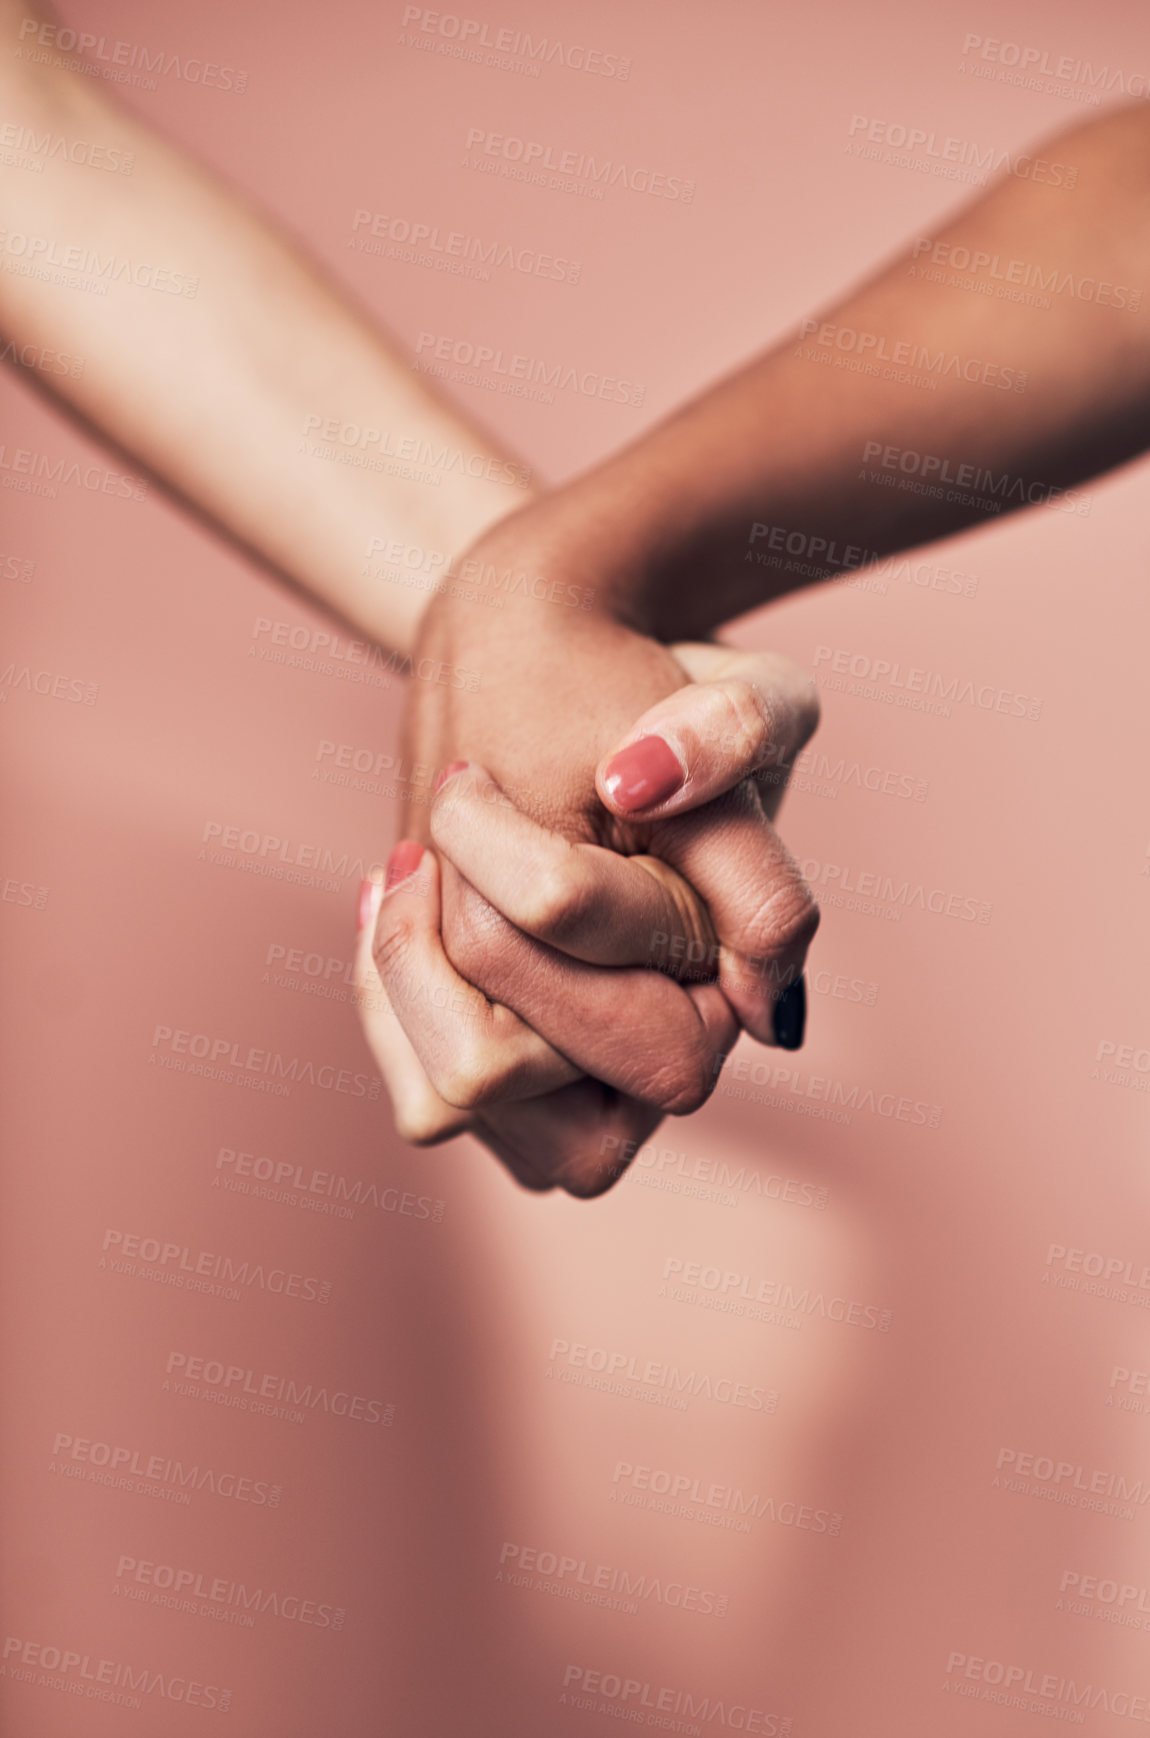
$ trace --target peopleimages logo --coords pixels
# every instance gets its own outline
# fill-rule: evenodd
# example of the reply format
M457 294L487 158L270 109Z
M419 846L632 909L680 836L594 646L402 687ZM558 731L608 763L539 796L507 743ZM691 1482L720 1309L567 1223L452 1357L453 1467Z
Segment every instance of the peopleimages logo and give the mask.
M820 645L815 648L813 663L817 671L823 665L836 676L847 676L864 685L861 697L872 697L865 691L865 684L873 685L876 697L887 691L939 701L947 706L964 703L980 710L1037 721L1041 716L1043 702L1040 698L958 676L945 676L938 672L849 649ZM825 682L827 672L820 672Z
M1150 1720L1150 1703L1146 1696L1082 1682L1053 1673L1041 1673L1025 1665L951 1652L947 1658L944 1692L978 1696L977 1685L982 1686L980 1699L1081 1724L1082 1713L1069 1710L1099 1710L1141 1721Z
M284 1404L376 1425L391 1426L395 1417L395 1406L381 1400L307 1383L273 1373L258 1373L253 1369L184 1352L172 1351L167 1358L165 1389L173 1378L213 1389L240 1402L239 1410L259 1410L258 1406L248 1404L249 1400Z
M99 684L53 671L42 670L32 673L30 665L17 666L14 662L0 670L0 702L6 701L9 694L22 691L63 701L69 704L96 705L99 690Z
M26 343L17 347L15 340L10 339L0 350L0 363L9 362L18 367L58 375L69 375L76 378L83 376L86 364L84 359L36 345Z
M555 1338L550 1346L548 1376L555 1375L558 1380L570 1379L565 1372L587 1371L603 1377L609 1390L641 1393L646 1389L653 1397L665 1391L673 1399L679 1396L707 1399L756 1412L775 1413L778 1402L778 1392L727 1377L719 1378L693 1369L682 1371L676 1366L623 1351ZM597 1384L575 1378L576 1385L593 1386ZM685 1398L680 1409L687 1407Z
M752 1053L737 1049L729 1053L720 1053L714 1060L715 1073L720 1079L719 1089L732 1098L756 1097L740 1090L733 1082L745 1081L780 1096L767 1101L783 1108L790 1108L790 1101L812 1100L842 1112L842 1121L849 1123L854 1112L862 1112L922 1127L938 1128L942 1120L943 1107L885 1091L876 1092L873 1086L850 1083L829 1076L813 1075L791 1066L777 1065Z
M1080 1571L1067 1570L1063 1572L1059 1584L1060 1593L1071 1593L1077 1598L1096 1601L1101 1605L1112 1606L1120 1612L1129 1604L1137 1614L1150 1614L1150 1588L1130 1583L1121 1583L1116 1579L1084 1574Z
M113 1271L120 1265L128 1273L151 1277L151 1269L164 1281L193 1291L200 1280L219 1281L222 1287L249 1287L307 1302L330 1302L333 1282L308 1275L208 1251L194 1251L191 1246L109 1227L104 1233L100 1266L104 1267L111 1251ZM136 1267L137 1262L145 1264L142 1270ZM210 1291L221 1287L203 1287Z
M946 484L952 487L944 498L982 506L998 513L1007 504L1017 507L1063 502L1059 510L1089 517L1091 502L1076 490L1025 479L1006 472L999 474L972 462L953 461L950 457L901 448L872 439L865 443L861 457L864 465L876 459L882 471L900 474L881 478L870 472L871 480L880 480L893 487L907 488L942 500Z
M750 1532L751 1520L764 1518L784 1526L831 1536L840 1535L843 1517L841 1513L755 1493L719 1483L707 1484L695 1475L617 1461L612 1480L611 1501L691 1519L703 1519L728 1530ZM699 1505L697 1512L688 1505Z
M892 339L885 335L807 318L800 324L800 339L813 339L817 345L842 355L852 355L863 362L884 362L899 367L921 370L939 379L952 375L969 383L1022 392L1027 387L1027 373L992 362L969 358L941 349L934 351L916 341Z
M302 434L301 452L324 452L341 448L382 459L386 458L428 467L436 471L490 481L526 489L532 487L532 472L527 466L489 454L467 452L463 449L418 435L398 433L313 413L307 416Z
M549 185L562 185L565 177L572 183L589 183L596 197L602 197L603 189L623 186L629 190L665 200L692 203L695 191L695 181L608 158L597 158L578 149L563 149L546 142L507 135L481 127L471 127L466 134L463 163L467 167L485 166L495 173L503 166L518 165L520 177ZM484 165L484 158L496 160Z
M889 1331L892 1320L892 1310L841 1296L828 1297L824 1292L780 1280L669 1256L664 1262L659 1296L672 1296L678 1301L690 1301L692 1295L700 1295L711 1301L721 1302L723 1313L743 1314L743 1303L771 1305L809 1317L818 1316L843 1324L885 1333ZM691 1288L685 1297L677 1296L681 1288Z
M554 390L564 390L617 403L641 406L645 395L645 386L610 375L497 347L424 331L419 334L413 366L420 371L516 394L537 387L544 389L539 395L547 402L554 402ZM501 378L493 381L485 378L487 372Z
M285 1058L278 1052L252 1046L245 1047L237 1040L158 1025L154 1029L149 1062L218 1081L272 1092L285 1097L293 1085L301 1083L344 1095L371 1100L378 1099L383 1081L377 1074L368 1075L327 1064L315 1065L311 1059Z
M0 147L17 152L26 152L30 157L45 160L58 159L112 173L131 174L134 166L134 154L115 147L110 147L80 139L72 139L51 132L37 133L32 127L13 121L0 125ZM35 165L42 169L42 162Z
M168 1455L151 1453L124 1445L57 1432L53 1440L49 1470L129 1492L157 1497L185 1505L190 1503L192 1491L206 1490L224 1499L249 1503L258 1507L278 1508L284 1494L284 1485L194 1463L190 1465Z
M752 1195L821 1209L827 1205L828 1192L825 1186L813 1182L765 1172L754 1166L741 1165L735 1170L728 1162L671 1148L661 1148L652 1143L641 1145L635 1140L622 1141L619 1136L606 1135L601 1138L600 1153L616 1155L621 1168L635 1159L638 1173L644 1170L690 1183L699 1182L739 1196Z
M810 858L800 861L800 872L810 887L818 890L819 902L901 922L902 911L915 909L965 922L990 923L993 909L990 903L938 887L927 889L925 883L898 879L879 870L865 869Z
M194 1569L121 1555L116 1568L116 1595L200 1615L225 1616L247 1628L255 1621L251 1614L272 1614L284 1619L336 1631L342 1629L346 1616L345 1608L258 1586L253 1588L225 1576L212 1576Z
M1150 1292L1150 1264L1138 1262L1122 1255L1107 1254L1053 1243L1048 1246L1045 1266L1061 1268L1067 1274L1080 1274L1109 1282L1120 1280L1123 1285Z
M850 761L842 754L836 757L813 745L802 750L793 761L793 789L836 799L840 788L853 786L879 794L924 803L929 793L929 780L896 770ZM782 768L777 775L765 774L767 782L782 782Z
M651 1682L571 1663L563 1674L560 1703L588 1710L592 1709L629 1722L665 1727L671 1724L657 1715L679 1716L684 1720L702 1721L763 1738L786 1738L791 1732L794 1719L737 1702L706 1695L700 1696L670 1686L656 1687ZM670 1729L690 1732L698 1729L675 1723ZM651 1710L645 1722L640 1719L640 1709Z
M1130 96L1146 98L1150 95L1150 76L1128 73L1105 64L1099 65L1072 55L1053 56L1050 49L968 33L964 36L962 53L1005 68L1017 68L1020 75L1043 75L1068 86L1090 87L1095 103L1101 93L1111 94L1117 91ZM1021 76L1015 82L1025 82Z
M387 653L373 642L350 639L331 630L257 616L253 623L251 640L260 644L249 644L248 656L297 668L318 670L322 673L335 673L357 681L366 680L369 667L376 678L371 685L383 687L391 686L387 676L394 667L395 653Z
M1150 1371L1140 1370L1132 1370L1124 1366L1114 1366L1109 1385L1111 1391L1120 1385L1127 1388L1130 1396L1144 1395L1150 1392ZM1112 1403L1108 1397L1108 1404Z
M1118 1044L1115 1040L1104 1039L1099 1041L1095 1059L1098 1063L1107 1062L1112 1058L1120 1069L1133 1069L1143 1074L1150 1073L1150 1049L1144 1046L1136 1050L1133 1044Z
M316 1212L354 1219L358 1206L371 1206L386 1214L439 1223L444 1219L445 1203L440 1199L385 1185L377 1179L369 1182L315 1169L309 1171L301 1164L221 1147L216 1156L216 1177L213 1184L274 1201L286 1201ZM239 1179L254 1179L251 1184Z
M412 31L408 45L430 48L507 70L525 70L537 77L542 64L559 64L571 70L624 81L630 77L631 59L547 36L532 37L527 31L408 4L403 11L402 26L413 26L434 40L422 44Z
M356 208L352 222L352 245L360 252L378 257L401 259L451 273L488 280L493 269L504 269L557 282L579 283L582 264L501 239L491 239L403 217Z
M168 1701L224 1713L230 1711L232 1690L138 1665L134 1666L52 1643L35 1642L9 1635L4 1642L2 1671L6 1677L130 1708L140 1708L140 1694L157 1695Z
M141 45L84 32L28 16L21 21L16 57L35 63L61 63L51 54L34 51L56 49L59 55L85 57L102 64L90 65L83 60L71 70L117 82L137 84L147 89L156 89L155 78L142 75L174 76L185 82L239 94L246 90L247 72L194 57L183 57L160 48L149 49Z
M42 910L46 907L49 896L49 888L32 882L26 882L13 877L7 877L0 881L0 900L27 908Z
M921 152L923 161L932 161L940 171L946 165L953 171L951 178L966 179L982 186L993 176L1003 173L1039 184L1073 189L1077 182L1077 167L971 140L950 136L943 137L931 129L856 114L851 117L849 136L853 142L861 132L867 147L886 147L911 154ZM848 154L868 155L861 145L847 146Z
M55 238L5 230L0 233L0 252L25 262L30 269L29 275L41 275L41 267L74 273L101 285L100 294L106 294L108 283L127 282L136 287L192 298L198 294L199 278L148 262L109 254L105 257L85 245L61 243ZM12 269L5 260L5 269Z
M1087 276L1078 276L1064 268L1009 258L965 246L918 236L911 252L914 261L926 253L932 266L970 275L975 279L982 270L1004 293L1008 286L1036 290L1041 294L1068 294L1074 298L1133 312L1139 310L1141 290ZM907 275L921 275L915 269L912 265Z
M145 479L113 471L99 465L85 465L33 450L0 445L0 471L5 472L4 486L55 498L57 488L62 485L82 488L91 493L101 493L123 499L144 500L149 486Z
M1010 1480L1033 1479L1037 1485L1049 1487L1062 1493L1072 1507L1077 1500L1075 1492L1085 1493L1080 1506L1089 1507L1091 1498L1114 1499L1121 1503L1143 1506L1150 1500L1150 1482L1141 1478L1132 1480L1104 1469L1094 1469L1047 1455L1003 1447L997 1455L995 1485L1000 1485L999 1473L1003 1475L1007 1488L1011 1488Z
M717 1618L725 1617L730 1596L654 1576L632 1573L623 1569L512 1542L502 1544L495 1580L517 1585L530 1585L533 1574L545 1578L541 1585L548 1591L557 1583L564 1598L578 1599L577 1587L583 1588L582 1602L634 1614L638 1600Z

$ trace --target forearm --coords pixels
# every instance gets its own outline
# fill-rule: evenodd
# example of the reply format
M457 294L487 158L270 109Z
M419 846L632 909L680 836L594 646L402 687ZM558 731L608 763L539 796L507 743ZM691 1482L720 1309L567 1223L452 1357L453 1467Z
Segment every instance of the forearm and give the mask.
M412 644L429 593L378 576L391 543L452 557L527 497L526 471L432 394L381 334L271 222L121 109L79 73L31 66L12 57L26 5L0 3L0 117L38 137L88 140L134 159L131 174L99 173L50 155L40 174L12 165L0 167L0 324L16 355L44 349L81 360L79 374L28 373L198 511L276 570L373 638L406 652ZM75 287L94 273L103 293Z
M1064 136L1041 153L1079 170L1074 188L1008 177L950 223L761 359L714 388L566 493L567 528L581 525L580 558L609 576L602 599L627 619L663 638L692 637L795 587L1057 494L1140 452L1150 440L1150 307L1130 304L1150 298L1150 112L1141 106ZM978 273L947 266L982 256ZM1015 300L1016 284L1039 286Z

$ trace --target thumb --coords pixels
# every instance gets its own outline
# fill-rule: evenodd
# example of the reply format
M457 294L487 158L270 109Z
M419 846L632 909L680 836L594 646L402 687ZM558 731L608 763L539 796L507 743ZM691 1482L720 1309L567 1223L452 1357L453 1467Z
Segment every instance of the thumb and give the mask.
M774 777L760 780L763 805L769 816L777 809L791 764L816 729L819 713L816 690L811 677L784 655L768 652L747 652L715 644L689 643L668 648L692 681L647 710L597 768L597 791L607 810L622 818L662 819L694 809L729 790L749 775L774 769Z

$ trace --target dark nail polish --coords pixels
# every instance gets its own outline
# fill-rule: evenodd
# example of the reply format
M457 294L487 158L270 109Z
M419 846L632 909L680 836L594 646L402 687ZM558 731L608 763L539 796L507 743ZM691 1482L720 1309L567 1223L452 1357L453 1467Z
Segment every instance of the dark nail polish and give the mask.
M801 1047L804 1037L807 1007L805 977L801 977L785 989L775 1005L774 1022L776 1043L786 1050L796 1050Z

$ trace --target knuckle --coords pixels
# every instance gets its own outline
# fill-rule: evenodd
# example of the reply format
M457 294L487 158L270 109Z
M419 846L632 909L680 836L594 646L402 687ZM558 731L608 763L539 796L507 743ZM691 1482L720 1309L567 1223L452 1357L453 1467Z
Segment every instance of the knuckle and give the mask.
M821 705L818 690L814 680L808 673L804 672L805 679L801 688L801 697L796 707L796 755L813 736L818 728L821 718Z
M732 676L724 679L717 689L725 704L726 725L722 737L722 749L740 766L757 764L766 752L772 733L769 704L762 692L746 677Z
M457 1109L440 1103L430 1091L407 1100L401 1105L394 1106L394 1117L397 1133L406 1143L418 1147L431 1146L462 1132L467 1125L467 1118L461 1115Z
M523 925L529 932L541 938L561 942L578 932L585 923L590 909L592 892L586 880L576 872L572 862L550 864L526 895Z
M393 981L404 969L414 950L416 935L415 925L409 920L401 916L395 916L382 931L378 932L373 942L372 955L381 980L386 984L389 980Z
M442 921L442 936L445 952L457 971L474 982L474 976L499 948L506 935L506 920L469 884L461 882L455 895L445 905Z
M474 1111L508 1096L516 1072L513 1066L493 1055L491 1047L479 1033L462 1035L457 1041L452 1056L434 1071L434 1085L444 1101L459 1110Z
M746 924L739 951L755 959L768 960L807 949L817 930L821 915L812 893L803 880L796 875L774 889Z
M429 823L433 841L449 854L453 848L470 857L483 842L483 830L487 823L485 813L493 804L508 806L506 797L482 767L472 762L467 771L456 775L431 795Z
M484 951L482 939L478 937L470 924L453 917L450 921L445 918L442 937L445 954L454 970L470 982L475 982L475 974L483 958Z
M578 1199L592 1199L604 1193L613 1186L623 1172L620 1168L606 1163L598 1155L578 1154L566 1159L554 1168L552 1173L553 1181L568 1194Z
M435 1085L442 1098L456 1109L469 1111L477 1109L485 1101L488 1085L487 1077L475 1057L470 1054L454 1060L443 1068L436 1071Z
M467 1069L467 1080L470 1085L468 1108L475 1110L493 1108L508 1101L537 1097L569 1082L577 1073L566 1060L554 1052L533 1034L525 1034L523 1040L491 1035L487 1041L477 1046L481 1053L476 1062Z
M763 683L764 698L770 712L774 733L784 741L789 754L794 755L800 752L817 728L820 720L820 704L818 688L811 671L781 653L768 654L770 667Z
M715 1083L715 1075L709 1051L702 1042L694 1042L672 1059L663 1061L653 1069L641 1094L644 1100L655 1105L663 1113L673 1115L687 1115L700 1108L710 1095Z
M450 785L432 796L429 817L429 825L432 842L442 853L449 856L452 845L457 843L462 833L458 824L465 792L452 789ZM451 782L458 785L458 779Z

